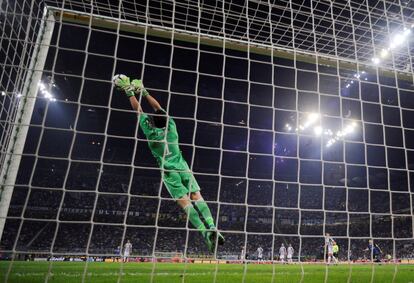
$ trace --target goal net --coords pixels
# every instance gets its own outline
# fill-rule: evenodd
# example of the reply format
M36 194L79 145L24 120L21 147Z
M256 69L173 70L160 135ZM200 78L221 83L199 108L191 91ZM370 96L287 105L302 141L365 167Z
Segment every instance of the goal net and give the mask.
M152 282L158 259L175 258L190 264L186 259L203 258L221 261L258 261L261 247L263 261L280 262L280 246L293 246L293 262L323 262L327 260L326 233L339 245L338 257L341 262L378 260L375 246L381 249L380 260L407 262L414 259L413 219L414 159L413 11L412 2L392 1L222 1L136 1L86 0L6 1L0 2L0 92L0 239L0 259L10 260L3 278L13 278L14 263L21 260L50 260L44 280L50 280L54 261L65 260L104 261L122 257L124 261L153 262ZM199 232L193 228L162 182L160 171L126 97L112 87L111 78L119 73L142 79L147 89L175 121L180 139L180 148L198 183L216 224L226 241L211 254ZM131 254L123 257L128 239L132 245ZM144 112L151 112L149 105L140 97ZM83 279L89 270L85 264Z

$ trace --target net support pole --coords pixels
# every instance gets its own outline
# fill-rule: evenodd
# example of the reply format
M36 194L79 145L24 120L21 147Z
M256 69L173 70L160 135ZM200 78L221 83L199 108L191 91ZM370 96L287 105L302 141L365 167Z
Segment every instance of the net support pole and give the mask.
M40 27L31 59L24 83L12 131L11 138L7 147L5 162L0 175L0 240L1 240L16 179L23 152L24 147L33 111L37 96L38 86L42 76L45 63L53 32L55 19L52 12L45 7L43 12L42 23Z

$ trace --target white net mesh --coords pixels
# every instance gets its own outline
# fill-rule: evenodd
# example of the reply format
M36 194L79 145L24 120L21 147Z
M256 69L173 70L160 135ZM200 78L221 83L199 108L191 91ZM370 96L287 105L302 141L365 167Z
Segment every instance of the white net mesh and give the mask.
M51 279L55 267L51 262L64 260L111 261L152 261L149 273L137 275L145 280L156 281L158 261L212 261L216 264L207 272L213 281L220 281L220 260L232 262L243 260L258 261L261 246L264 261L280 261L279 247L291 244L294 250L293 262L326 261L325 233L330 233L340 247L338 257L342 262L377 259L376 247L369 249L369 239L380 248L382 260L412 260L414 256L413 224L414 120L411 23L414 7L412 2L385 1L249 1L243 4L235 1L174 1L2 1L0 23L2 27L0 88L1 204L0 257L11 260L5 271L6 280L15 277L22 259L51 260L41 275L45 281ZM180 138L180 147L198 182L218 228L227 240L210 254L202 237L191 225L163 185L160 172L127 99L112 88L111 77L118 73L143 79L145 86L175 120ZM87 263L78 275L86 282L94 266ZM236 271L244 282L250 278L245 265ZM182 268L183 281L193 275L187 262ZM132 242L132 250L127 260L123 256L127 239ZM116 265L115 278L122 279L125 264ZM277 267L273 267L269 281L278 281ZM144 112L150 112L149 106L141 99ZM305 276L301 265L301 279Z

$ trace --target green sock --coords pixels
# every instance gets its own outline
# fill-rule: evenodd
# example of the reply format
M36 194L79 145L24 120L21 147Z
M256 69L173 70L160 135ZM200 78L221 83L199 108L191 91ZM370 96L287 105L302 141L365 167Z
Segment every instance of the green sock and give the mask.
M209 229L215 229L214 219L213 218L210 210L207 204L204 200L205 199L200 199L196 201L195 200L195 204L198 209L202 215L206 222Z
M203 236L205 236L206 230L206 228L200 217L198 213L193 206L194 205L188 204L184 209L187 214L189 218L190 223L197 229L198 229Z

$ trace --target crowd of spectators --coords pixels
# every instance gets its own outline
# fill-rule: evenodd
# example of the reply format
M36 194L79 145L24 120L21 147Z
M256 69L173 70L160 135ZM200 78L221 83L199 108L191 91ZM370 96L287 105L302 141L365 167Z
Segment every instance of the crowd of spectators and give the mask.
M133 249L132 256L149 257L154 253L160 255L166 254L171 255L176 253L190 257L211 257L202 237L197 231L178 228L128 227L124 230L124 226L100 225L94 225L84 224L62 223L58 225L53 222L24 222L16 243L12 237L18 233L19 223L7 223L6 232L1 243L1 249L7 251L14 250L18 253L35 253L45 256L52 254L69 255L86 255L111 257L117 255L117 248L128 240L132 243ZM275 234L267 234L235 233L223 232L226 239L225 244L217 248L217 258L239 257L242 250L246 248L246 254L249 260L257 257L256 250L260 246L264 249L264 259L278 258L278 249L281 244L293 244L296 260L300 254L302 261L322 260L324 256L324 237L301 237L297 235L287 236ZM339 260L369 260L371 256L370 252L366 250L368 246L368 239L348 238L337 238L333 235L340 248L339 255ZM414 241L410 240L374 239L374 242L381 248L383 258L414 259ZM55 237L56 227L58 232Z
M159 174L156 170L138 171L131 176L129 167L119 167L104 166L101 178L96 179L95 186L81 176L93 176L93 170L80 165L74 169L79 178L72 177L66 184L66 191L47 189L48 178L36 188L19 187L15 189L1 242L1 250L27 252L112 255L115 249L128 239L132 242L134 255L150 256L155 252L179 252L192 256L209 254L201 236L197 231L187 229L186 217L174 200L170 199L160 184ZM379 214L371 214L366 211L348 211L344 196L345 188L325 188L317 186L306 187L293 184L276 183L273 189L269 183L251 183L236 179L235 181L223 180L220 192L207 192L206 200L211 201L210 206L218 226L227 239L226 243L218 248L218 256L239 255L243 247L247 248L246 253L254 259L257 247L262 245L265 257L270 259L281 243L292 243L297 255L300 249L301 258L310 260L323 257L323 232L329 232L336 237L340 247L339 258L344 259L356 259L367 258L366 246L369 237L386 239L377 241L385 253L400 257L414 257L414 241L402 240L412 237L411 217L405 215ZM202 179L200 186L213 190L218 187L213 183ZM160 187L163 191L162 198L158 197ZM325 189L324 203L320 200ZM265 198L263 193L268 193L270 197ZM28 198L27 204L21 200Z

